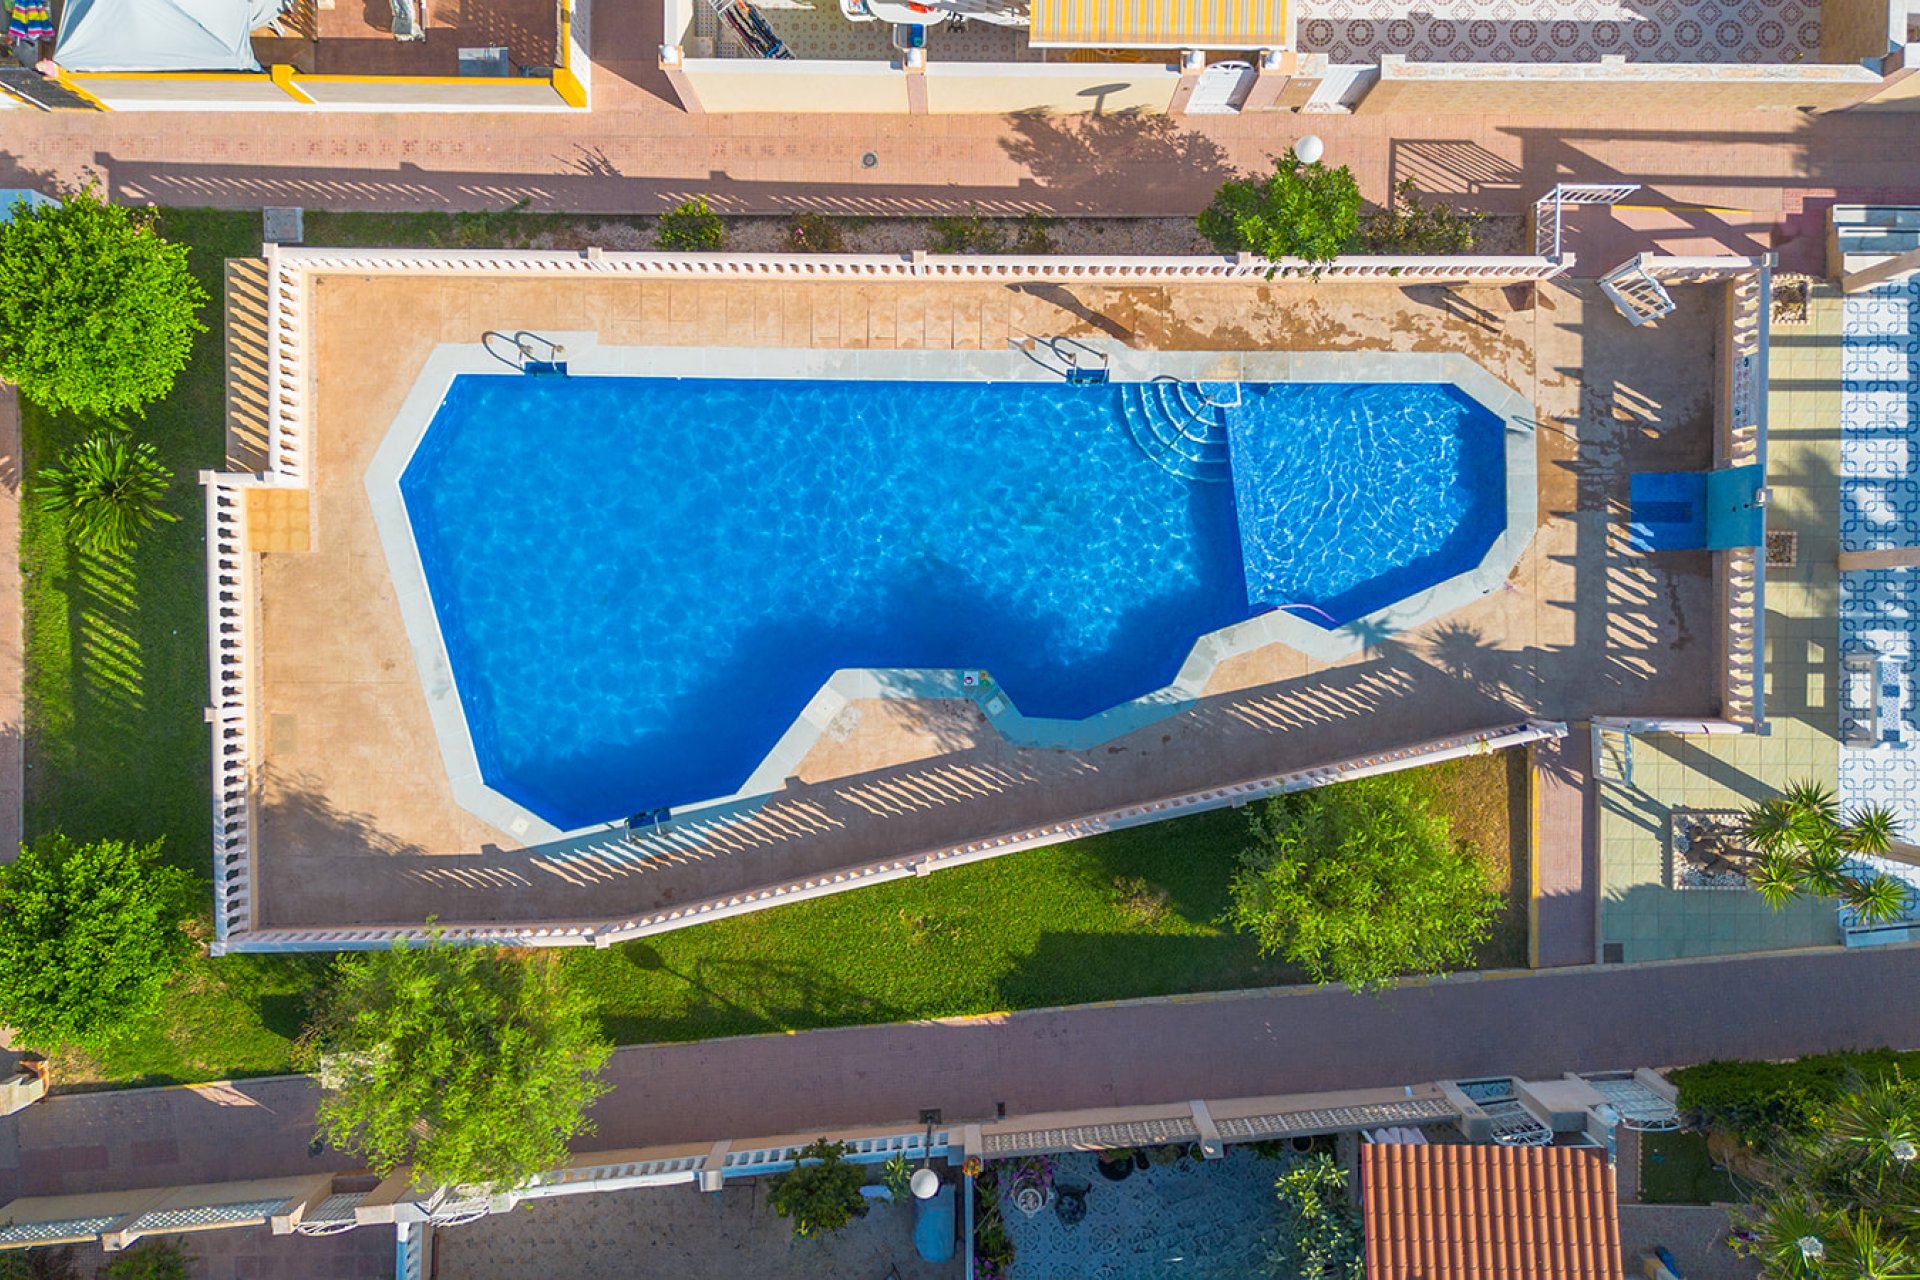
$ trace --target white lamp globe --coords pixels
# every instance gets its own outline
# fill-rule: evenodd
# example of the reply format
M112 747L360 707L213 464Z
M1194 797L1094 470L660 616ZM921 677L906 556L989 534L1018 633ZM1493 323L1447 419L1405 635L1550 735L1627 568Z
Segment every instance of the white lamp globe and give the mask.
M910 1180L910 1189L914 1198L920 1200L929 1200L937 1194L940 1184L939 1174L929 1168L922 1168L914 1172Z
M1325 146L1323 140L1317 135L1306 135L1297 140L1293 149L1298 160L1305 164L1316 164L1324 156Z

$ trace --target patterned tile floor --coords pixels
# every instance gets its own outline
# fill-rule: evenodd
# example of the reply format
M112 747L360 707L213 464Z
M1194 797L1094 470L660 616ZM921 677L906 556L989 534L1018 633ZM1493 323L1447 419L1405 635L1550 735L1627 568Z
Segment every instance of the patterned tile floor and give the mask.
M1671 889L1668 820L1674 808L1739 810L1801 778L1834 785L1838 751L1835 641L1839 601L1832 567L1839 548L1840 382L1841 304L1837 290L1822 286L1813 295L1809 325L1775 328L1771 336L1769 407L1769 527L1798 533L1798 557L1794 568L1768 570L1766 606L1766 703L1771 735L1645 736L1634 739L1632 785L1602 784L1599 797L1600 897L1599 939L1633 962L1838 943L1841 934L1831 900L1803 900L1775 913L1751 890Z
M1845 298L1841 368L1841 537L1844 550L1861 551L1920 545L1920 276L1883 284ZM1840 654L1875 653L1882 659L1882 679L1895 690L1888 703L1904 703L1904 710L1881 723L1882 743L1871 747L1842 747L1839 768L1840 794L1850 804L1887 804L1901 817L1907 840L1920 839L1920 720L1915 711L1916 652L1920 644L1920 568L1855 571L1841 577ZM1913 876L1916 869L1889 865L1888 870Z
M1334 63L1372 63L1384 54L1403 54L1412 62L1594 62L1607 55L1620 55L1635 63L1787 63L1818 60L1820 32L1819 0L1440 0L1410 7L1398 0L1315 0L1301 12L1297 37L1301 51L1326 53Z
M1168 1276L1228 1280L1256 1273L1269 1247L1267 1236L1276 1216L1274 1182L1288 1164L1259 1158L1242 1146L1217 1161L1183 1160L1171 1165L1155 1165L1116 1183L1103 1179L1091 1154L1060 1156L1056 1183L1086 1185L1086 1217L1073 1225L1064 1225L1050 1206L1030 1218L1008 1204L1002 1211L1015 1251L1010 1280L1155 1280Z

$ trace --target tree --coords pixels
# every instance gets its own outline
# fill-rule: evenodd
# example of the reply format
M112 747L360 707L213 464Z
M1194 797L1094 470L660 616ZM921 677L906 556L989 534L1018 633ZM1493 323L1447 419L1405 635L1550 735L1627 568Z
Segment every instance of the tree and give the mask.
M192 1255L180 1241L167 1239L147 1240L123 1252L112 1255L100 1275L100 1280L190 1280Z
M1808 1130L1778 1136L1766 1152L1771 1181L1741 1218L1747 1231L1735 1238L1736 1249L1758 1260L1768 1280L1920 1280L1920 1143L1920 1090L1896 1072L1861 1082L1817 1114Z
M767 1202L781 1218L791 1220L796 1238L811 1239L838 1230L868 1212L868 1205L859 1191L865 1179L861 1169L844 1161L845 1145L822 1137L802 1150L793 1169L773 1177Z
M189 271L186 246L171 244L158 235L154 213L106 203L90 186L58 204L32 208L17 204L10 222L0 223L0 377L15 383L25 396L52 409L102 415L130 410L165 396L189 358L195 336L205 331L196 316L208 297Z
M1865 806L1843 815L1833 791L1818 782L1800 781L1774 797L1756 803L1742 815L1738 832L1759 855L1744 869L1749 882L1775 910L1808 894L1837 898L1861 920L1871 925L1901 919L1907 914L1911 892L1906 882L1857 861L1852 855L1884 856L1899 836L1899 824L1892 811L1883 806Z
M178 517L160 506L172 477L150 442L135 442L123 431L106 431L93 434L65 451L58 463L41 470L37 493L48 510L66 513L68 537L82 549L110 553L130 551L138 534L158 523L176 521Z
M1221 253L1254 252L1278 267L1291 257L1314 265L1328 263L1351 246L1358 231L1361 200L1358 184L1346 166L1330 169L1319 163L1303 164L1290 149L1276 161L1274 174L1262 180L1231 180L1220 186L1210 206L1199 215L1198 229Z
M590 998L569 984L555 957L544 953L521 957L500 948L449 945L436 928L424 944L365 954L340 963L301 1050L305 1067L318 1070L328 1091L319 1106L319 1125L333 1146L363 1154L383 1176L408 1163L416 1185L472 1185L501 1190L565 1162L567 1140L593 1131L583 1112L607 1089L597 1077L612 1051L599 1032Z
M1280 1175L1275 1188L1281 1207L1282 1222L1277 1244L1269 1259L1270 1274L1280 1280L1361 1280L1365 1273L1365 1256L1360 1217L1349 1196L1345 1172L1331 1156L1317 1154Z
M1386 207L1361 218L1357 246L1368 253L1431 255L1460 254L1472 251L1483 214L1459 211L1442 202L1425 200L1420 194L1412 178L1403 178L1394 188Z
M1434 972L1470 963L1503 902L1489 887L1471 846L1453 840L1450 819L1432 812L1404 775L1394 773L1275 798L1252 815L1257 844L1245 853L1233 881L1227 921L1254 936L1261 951L1298 965L1314 982L1344 982L1357 991L1375 990L1401 974Z
M0 1253L0 1280L82 1280L72 1246L56 1246Z
M88 1048L112 1041L128 1023L155 1010L165 986L196 947L184 927L189 918L192 877L159 861L160 841L140 846L110 839L79 844L56 832L23 847L14 864L0 868L0 1010L28 1045L50 1050L71 1042Z
M657 239L660 247L671 250L716 252L725 249L726 227L720 216L711 210L705 197L695 197L662 214L657 227Z

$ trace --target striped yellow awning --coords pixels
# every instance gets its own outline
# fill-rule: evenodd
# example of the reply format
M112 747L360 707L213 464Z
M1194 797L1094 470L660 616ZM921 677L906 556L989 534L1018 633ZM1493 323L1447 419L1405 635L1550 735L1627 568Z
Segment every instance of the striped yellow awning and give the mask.
M1038 47L1179 48L1247 50L1280 47L1285 43L1286 0L1032 0L1029 43Z

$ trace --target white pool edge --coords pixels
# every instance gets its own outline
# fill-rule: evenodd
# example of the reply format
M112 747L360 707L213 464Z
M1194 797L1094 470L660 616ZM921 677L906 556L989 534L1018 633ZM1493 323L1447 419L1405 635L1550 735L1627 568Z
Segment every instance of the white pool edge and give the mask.
M972 700L1003 738L1021 747L1085 751L1196 705L1219 663L1280 643L1325 663L1340 660L1387 636L1423 624L1500 588L1533 536L1537 521L1536 413L1530 401L1470 358L1456 353L1362 352L1142 352L1109 340L1074 340L1001 351L604 346L592 332L545 332L541 336L565 346L569 376L850 379L884 381L1060 381L1065 355L1074 348L1105 361L1114 382L1134 382L1167 375L1187 381L1450 383L1498 417L1505 426L1506 518L1503 531L1476 567L1330 631L1278 610L1200 636L1170 684L1082 720L1026 717L996 684L966 688L962 670L937 668L842 669L827 680L735 793L674 808L677 815L763 800L778 792L849 702L878 698ZM455 803L529 846L619 828L619 822L562 830L490 786L483 776L401 492L400 479L458 375L526 377L478 344L438 344L429 355L362 477Z

